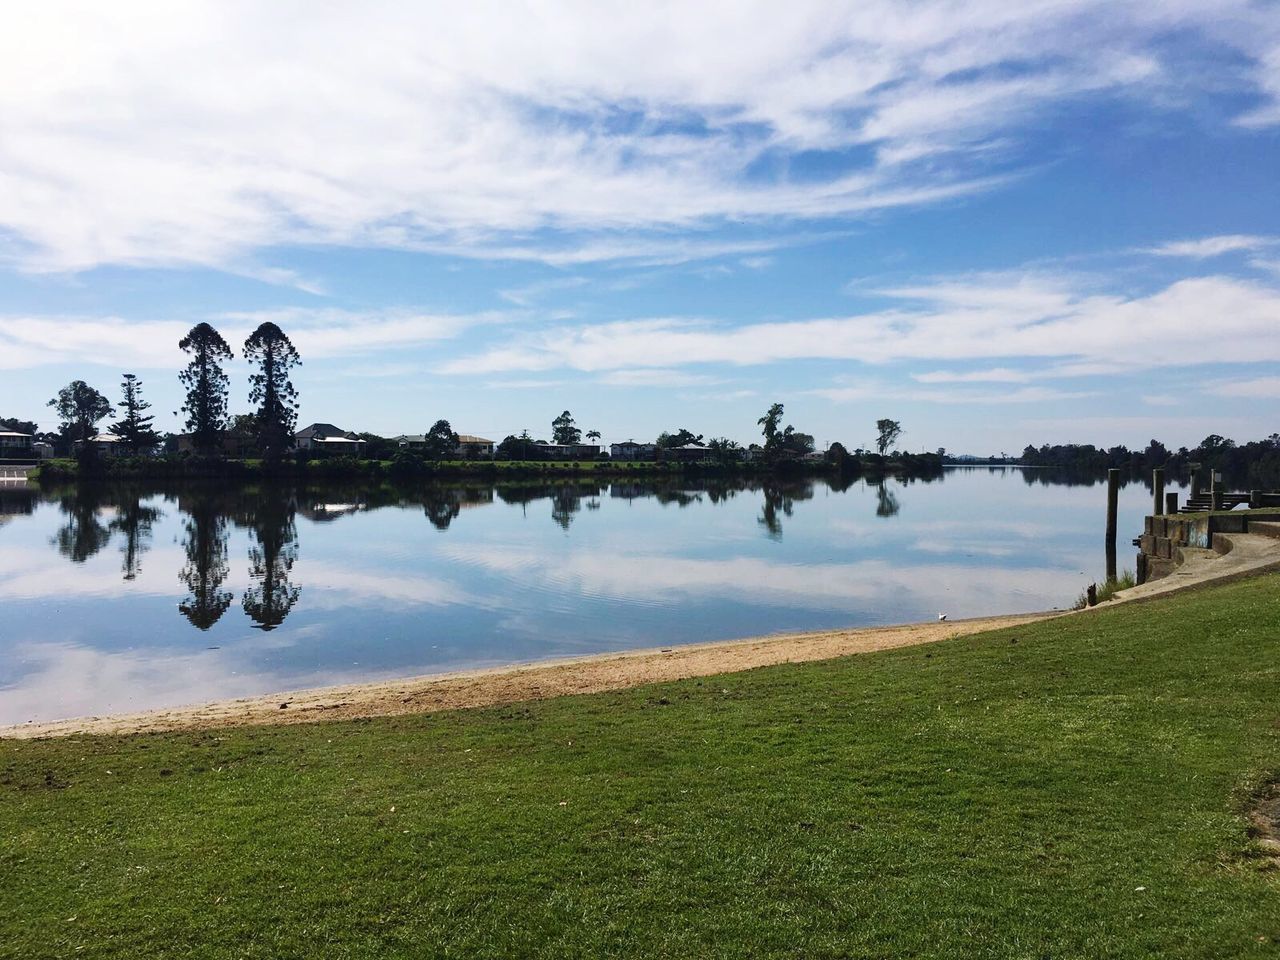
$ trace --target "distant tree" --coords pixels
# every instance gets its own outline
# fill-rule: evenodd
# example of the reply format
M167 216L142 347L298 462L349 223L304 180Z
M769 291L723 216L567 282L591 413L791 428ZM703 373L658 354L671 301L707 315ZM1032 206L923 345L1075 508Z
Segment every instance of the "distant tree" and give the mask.
M784 451L791 454L801 456L814 451L815 447L815 440L812 435L796 431L789 424L781 434L780 448Z
M112 413L114 409L105 396L81 380L74 380L59 391L57 396L46 404L55 409L60 419L63 434L71 440L87 441L95 435L97 423Z
M231 349L218 332L207 322L202 322L191 329L179 344L180 349L192 355L192 359L180 374L180 381L187 390L183 408L186 415L186 428L192 435L193 446L206 455L217 450L227 416L228 378L220 362L233 357Z
M903 432L900 422L889 419L880 419L875 422L878 433L877 440L877 447L881 456L885 455L895 442L899 439Z
M289 339L276 324L268 321L261 324L244 342L244 357L258 366L258 371L251 376L250 402L258 404L256 415L257 438L261 454L268 459L279 459L292 445L298 406L298 394L289 377L290 368L302 364L299 355Z
M834 441L828 448L825 455L828 461L838 466L844 466L851 458L851 457L845 446L839 441Z
M111 426L112 433L118 437L129 451L136 454L144 450L153 450L160 442L160 436L152 425L155 416L144 414L152 405L141 396L142 381L131 373L123 374L122 388L123 398L120 408L123 413L123 418Z
M782 403L773 403L765 415L758 420L758 425L762 426L762 433L765 440L764 449L767 455L775 454L779 450L780 442L779 438L781 421L785 410Z
M723 464L738 461L741 449L737 442L727 438L712 438L707 444L712 453L712 457L717 461Z
M0 430L4 430L9 431L34 435L38 434L38 424L33 421L25 421L14 418L0 418Z
M497 445L495 453L501 458L516 461L522 461L531 459L533 440L526 429L519 436L509 435Z
M585 435L588 440L599 441L602 436L601 432L595 429L588 431Z
M573 418L567 409L559 416L552 421L552 442L556 444L576 444L580 442L582 434L581 430L576 426Z
M703 441L703 435L693 433L684 427L674 433L664 432L657 439L657 446L666 449L670 449L691 444L700 445Z
M458 436L452 429L448 421L442 419L437 421L425 435L424 442L424 454L428 459L441 460L453 456L458 446Z
M391 440L369 432L362 432L357 435L365 441L364 456L371 460L380 461L391 460L397 451L395 443Z

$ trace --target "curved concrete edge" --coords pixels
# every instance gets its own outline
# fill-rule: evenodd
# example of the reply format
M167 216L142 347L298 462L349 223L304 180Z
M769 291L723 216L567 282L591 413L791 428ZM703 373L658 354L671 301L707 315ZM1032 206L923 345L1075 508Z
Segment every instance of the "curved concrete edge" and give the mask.
M1216 533L1214 537L1214 549L1179 548L1181 561L1172 573L1162 578L1118 592L1112 600L1091 609L1099 609L1115 603L1143 600L1198 587L1251 577L1280 569L1280 539L1260 534L1238 533Z

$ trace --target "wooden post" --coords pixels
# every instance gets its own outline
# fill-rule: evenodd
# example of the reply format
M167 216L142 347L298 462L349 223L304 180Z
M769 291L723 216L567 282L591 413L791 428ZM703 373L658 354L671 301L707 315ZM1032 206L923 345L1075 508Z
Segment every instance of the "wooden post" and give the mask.
M1140 551L1137 555L1136 560L1136 581L1137 585L1142 585L1147 581L1148 573L1148 556Z
M1220 474L1214 471L1211 477L1211 484L1210 488L1211 498L1211 510L1217 511L1222 509L1222 482L1219 478Z
M1194 498L1199 497L1202 491L1200 480L1200 466L1197 462L1190 465L1190 482L1189 497Z
M1250 509L1257 509L1262 507L1262 490L1250 490Z
M1163 514L1164 510L1164 468L1153 468L1153 516L1159 516Z
M1106 574L1109 581L1117 578L1117 551L1118 497L1120 481L1120 471L1116 469L1108 469L1106 532L1105 540L1106 554Z
M1177 513L1177 509L1178 493L1170 491L1165 494L1165 515L1171 516Z

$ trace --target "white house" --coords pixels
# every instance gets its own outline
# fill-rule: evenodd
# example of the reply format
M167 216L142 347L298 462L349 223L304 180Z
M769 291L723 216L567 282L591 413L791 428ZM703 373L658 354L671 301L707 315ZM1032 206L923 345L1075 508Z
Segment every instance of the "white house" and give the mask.
M334 425L326 423L314 423L294 434L295 449L328 456L334 455L361 456L366 442L353 433L342 430Z

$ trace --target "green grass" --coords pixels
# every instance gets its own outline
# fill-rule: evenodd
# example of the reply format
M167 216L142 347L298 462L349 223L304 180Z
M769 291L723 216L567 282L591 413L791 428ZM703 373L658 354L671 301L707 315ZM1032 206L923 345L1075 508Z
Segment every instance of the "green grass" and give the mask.
M276 729L0 743L0 957L50 957L1275 957L1280 941L1280 876L1248 837L1242 813L1252 793L1280 768L1280 577L1269 577L929 646L494 710Z
M1126 569L1116 578L1109 579L1097 586L1096 602L1100 604L1111 600L1121 591L1128 589L1137 585L1135 574L1131 571ZM1072 608L1076 610L1084 610L1088 605L1088 593L1087 589L1080 594Z

